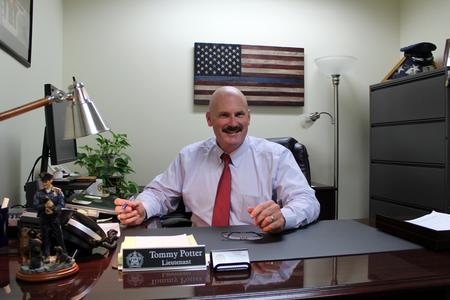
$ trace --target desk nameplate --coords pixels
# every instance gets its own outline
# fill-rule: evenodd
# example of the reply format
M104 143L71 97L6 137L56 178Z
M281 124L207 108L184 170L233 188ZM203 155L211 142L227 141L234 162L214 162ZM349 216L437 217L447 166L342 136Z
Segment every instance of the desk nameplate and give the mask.
M205 245L200 245L199 246L183 247L157 248L133 248L123 249L123 271L163 270L177 270L186 269L191 270L206 269Z

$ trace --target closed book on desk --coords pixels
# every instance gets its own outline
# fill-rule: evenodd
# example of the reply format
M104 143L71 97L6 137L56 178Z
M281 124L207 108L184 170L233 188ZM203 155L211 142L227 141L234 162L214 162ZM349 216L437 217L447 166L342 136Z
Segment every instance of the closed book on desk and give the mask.
M450 249L450 230L436 230L404 221L409 218L396 218L380 215L376 215L376 227L380 230L415 243L425 246L427 248L435 250L443 250Z

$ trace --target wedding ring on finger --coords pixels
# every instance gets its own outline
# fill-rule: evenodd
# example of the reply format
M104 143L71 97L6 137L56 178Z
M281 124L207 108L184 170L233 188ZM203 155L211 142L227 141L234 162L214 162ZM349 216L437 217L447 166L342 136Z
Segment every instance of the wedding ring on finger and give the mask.
M275 218L272 214L270 217L270 221L272 224L275 220Z

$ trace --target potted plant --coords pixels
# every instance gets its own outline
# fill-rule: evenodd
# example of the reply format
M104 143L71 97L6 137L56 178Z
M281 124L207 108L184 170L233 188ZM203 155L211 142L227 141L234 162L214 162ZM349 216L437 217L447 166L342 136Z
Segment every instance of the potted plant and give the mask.
M112 137L108 138L101 134L97 134L97 147L95 148L85 145L79 148L80 150L77 155L77 159L75 164L86 168L90 176L95 176L103 181L103 188L110 191L120 197L126 198L138 192L138 185L134 182L126 179L126 175L135 172L130 164L132 159L124 152L126 148L130 147L126 134L116 133L111 131Z

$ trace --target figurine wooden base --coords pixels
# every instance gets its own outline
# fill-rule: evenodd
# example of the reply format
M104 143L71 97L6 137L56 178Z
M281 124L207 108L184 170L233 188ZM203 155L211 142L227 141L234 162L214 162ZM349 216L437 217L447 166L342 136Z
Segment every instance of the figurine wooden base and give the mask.
M65 268L54 271L43 272L39 273L28 273L24 272L20 269L16 274L17 279L29 282L39 282L55 280L67 277L76 274L79 270L79 266L75 263L74 263L69 267Z

